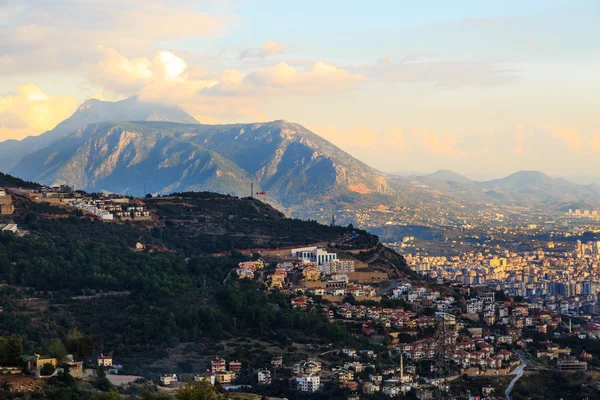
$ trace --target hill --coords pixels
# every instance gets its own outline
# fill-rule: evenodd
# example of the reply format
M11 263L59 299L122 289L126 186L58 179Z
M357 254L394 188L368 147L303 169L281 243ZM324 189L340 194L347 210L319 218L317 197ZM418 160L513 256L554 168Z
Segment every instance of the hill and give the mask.
M413 276L403 257L378 243L377 237L350 227L329 227L312 222L289 219L276 209L258 200L205 192L201 193L178 193L166 197L133 200L145 204L154 216L151 220L135 222L103 222L64 205L35 202L19 195L15 196L15 221L27 235L0 233L0 280L6 284L0 292L0 303L5 309L0 315L0 337L15 334L26 337L25 351L43 353L52 339L67 337L75 327L88 337L98 351L114 351L131 372L138 373L143 366L165 357L165 352L181 343L196 343L209 355L219 341L242 337L271 341L275 347L274 355L297 341L314 343L358 346L357 339L344 324L332 324L317 310L296 311L280 293L263 291L261 274L253 281L226 279L238 262L248 260L248 253L291 246L338 241L331 247L337 251L365 249L356 256L364 261L372 260L372 268L388 270L391 275L406 278ZM35 297L35 305L20 301L26 297ZM144 251L134 251L136 243L144 244ZM264 359L249 361L261 365ZM88 353L80 353L79 357L90 357Z
M17 187L33 189L39 187L39 184L32 182L25 181L19 178L0 172L0 187L9 188L13 187Z
M92 99L86 101L68 118L60 123L53 129L38 136L30 136L20 141L12 140L5 141L0 143L0 171L8 172L26 155L49 145L56 140L60 139L78 129L90 124L117 121L165 121L187 123L198 123L195 119L177 107L170 107L152 103L140 101L137 97L131 97L120 101L109 102Z

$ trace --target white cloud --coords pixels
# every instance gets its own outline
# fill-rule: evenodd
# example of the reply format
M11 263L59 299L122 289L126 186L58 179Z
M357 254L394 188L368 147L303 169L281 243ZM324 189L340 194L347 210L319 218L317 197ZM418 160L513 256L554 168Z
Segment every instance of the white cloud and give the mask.
M380 80L411 83L432 83L442 87L457 88L465 86L498 85L508 84L514 82L516 78L515 71L495 61L479 60L439 60L426 57L428 53L419 53L418 59L411 55L396 61L392 55L387 55L374 63L354 68L352 70L375 80Z
M286 49L286 45L284 43L276 42L272 40L268 40L260 49L260 54L267 57L269 56L273 56L278 55L285 53Z
M231 94L250 93L259 94L263 93L270 94L279 94L296 93L311 94L341 91L349 88L365 80L365 77L358 74L352 74L347 71L322 61L318 61L308 69L299 69L284 62L279 63L271 67L259 69L246 74L233 70L227 71L227 78L222 86L220 82L209 91L215 94Z
M154 51L161 41L206 37L210 37L221 34L227 26L237 19L236 15L218 16L196 10L199 5L189 2L173 2L165 0L92 0L80 1L46 0L28 4L22 7L15 4L0 6L0 15L9 15L0 26L0 54L7 54L13 59L9 66L0 63L1 72L7 73L40 72L73 70L82 62L95 62L95 46L101 44L127 54L141 54ZM212 10L210 4L204 3L205 9Z
M206 79L198 79L191 74L187 64L183 59L166 50L159 51L152 60L144 58L129 59L113 49L98 45L97 50L104 56L97 65L87 65L89 80L92 85L96 85L113 96L139 95L141 99L173 104L180 104L193 101L197 96L198 91L216 85L216 80Z

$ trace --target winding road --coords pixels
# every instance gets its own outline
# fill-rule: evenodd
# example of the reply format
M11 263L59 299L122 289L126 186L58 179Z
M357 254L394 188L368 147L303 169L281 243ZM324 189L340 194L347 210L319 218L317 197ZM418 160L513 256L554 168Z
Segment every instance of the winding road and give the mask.
M521 360L521 364L517 367L515 369L511 374L516 374L515 378L511 381L505 392L505 400L511 400L511 396L510 395L517 381L522 377L524 373L524 369L527 365L527 361L523 354L519 352L518 353L518 354Z

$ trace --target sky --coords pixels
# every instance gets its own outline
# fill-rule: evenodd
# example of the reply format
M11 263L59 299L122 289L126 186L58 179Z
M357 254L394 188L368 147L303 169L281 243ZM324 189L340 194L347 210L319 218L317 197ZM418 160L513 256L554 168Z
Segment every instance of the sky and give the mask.
M72 114L89 97L112 101L135 95L145 100L180 106L203 124L255 122L283 119L300 123L373 167L388 172L433 172L439 169L451 169L477 179L495 178L520 170L538 170L583 181L600 180L600 23L600 1L572 0L483 1L477 0L370 1L178 0L0 0L0 141L41 134Z

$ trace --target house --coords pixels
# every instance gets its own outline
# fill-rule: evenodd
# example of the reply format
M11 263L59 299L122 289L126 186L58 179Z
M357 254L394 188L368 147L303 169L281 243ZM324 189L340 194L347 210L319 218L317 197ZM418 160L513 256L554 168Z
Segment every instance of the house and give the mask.
M74 361L73 355L69 355L65 356L61 362L61 365L68 367L69 374L75 378L82 378L84 374L83 365L83 361Z
M283 366L283 358L280 356L276 356L271 359L271 364L273 368L282 368Z
M271 374L270 370L266 369L260 369L257 371L258 377L258 383L262 385L270 385L272 381L271 380Z
M178 381L177 376L176 374L164 374L160 375L160 383L167 386L177 382Z
M229 371L236 372L240 372L242 369L242 363L236 360L237 361L230 361L229 364Z
M342 351L343 354L349 357L353 358L357 357L357 353L355 349L351 348L344 348Z
M227 385L232 383L236 378L236 374L234 372L228 371L221 371L216 373L216 381L220 383L219 384L223 385Z
M4 232L8 232L17 233L18 231L18 226L15 224L8 224L1 230Z
M101 355L97 357L97 365L101 367L109 367L113 365L113 360L112 356L104 356L102 353Z
M53 367L56 368L58 364L57 358L40 356L38 353L33 355L23 355L19 358L25 363L25 370L31 374L38 375L40 371L44 365L49 364Z
M216 379L215 375L211 374L209 375L194 375L194 378L193 378L195 382L200 382L205 381L209 383L214 386L216 381Z
M321 373L321 363L317 361L313 360L303 360L293 366L293 372L297 375L315 375Z
M371 382L367 382L363 383L363 389L362 387L363 393L370 395L377 393L380 391L380 386L375 383Z
M317 375L313 375L311 376L304 376L296 378L296 386L297 390L304 392L315 392L319 390L320 384L320 377Z
M217 358L211 361L211 372L214 374L218 372L221 372L226 371L226 364L225 360L218 358Z

